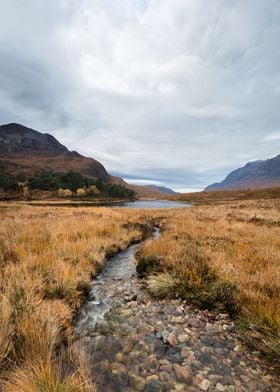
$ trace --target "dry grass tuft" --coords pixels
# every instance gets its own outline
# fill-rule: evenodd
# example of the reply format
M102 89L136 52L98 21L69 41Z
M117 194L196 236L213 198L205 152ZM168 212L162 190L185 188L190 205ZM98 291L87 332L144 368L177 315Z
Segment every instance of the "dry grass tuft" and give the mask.
M69 374L63 374L63 370L61 366L50 361L45 362L30 363L26 363L24 367L18 368L10 374L8 380L4 382L4 391L7 392L52 392L93 392L94 388L90 381L85 380L83 376L78 372L72 372Z
M146 243L138 253L139 267L142 275L151 274L148 283L151 292L158 296L170 296L186 298L203 307L223 306L233 315L239 318L245 337L251 341L255 346L279 360L280 356L280 267L279 263L280 255L280 212L278 200L260 200L254 201L229 202L226 204L197 206L190 209L177 211L167 214L164 225L164 229L160 240Z
M4 381L4 391L21 391L84 392L89 390L88 372L86 372L85 361L80 361L82 353L76 353L64 358L64 363L71 362L71 371L65 372L62 365L57 363L58 351L64 342L70 346L72 331L72 320L85 294L88 290L93 275L97 273L107 256L127 247L131 243L141 239L145 230L151 230L151 219L140 213L130 211L104 208L73 208L33 207L26 206L14 208L7 208L1 211L2 217L2 225L0 229L0 384Z

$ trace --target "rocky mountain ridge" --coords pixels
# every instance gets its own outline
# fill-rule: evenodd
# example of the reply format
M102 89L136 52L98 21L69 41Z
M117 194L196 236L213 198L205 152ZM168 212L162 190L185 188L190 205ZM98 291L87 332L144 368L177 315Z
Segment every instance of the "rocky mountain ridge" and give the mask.
M229 190L246 189L253 188L257 189L277 187L280 186L280 155L278 155L270 159L264 160L259 160L252 162L247 163L246 165L231 172L223 181L219 183L215 183L205 188L205 191L224 190Z

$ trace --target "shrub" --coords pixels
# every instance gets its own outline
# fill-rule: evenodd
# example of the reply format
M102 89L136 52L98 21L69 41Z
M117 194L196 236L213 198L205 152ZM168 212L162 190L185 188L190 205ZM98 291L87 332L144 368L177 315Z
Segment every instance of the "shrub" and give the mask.
M59 188L58 192L58 196L62 198L65 198L72 197L73 194L71 190L69 189L65 189Z

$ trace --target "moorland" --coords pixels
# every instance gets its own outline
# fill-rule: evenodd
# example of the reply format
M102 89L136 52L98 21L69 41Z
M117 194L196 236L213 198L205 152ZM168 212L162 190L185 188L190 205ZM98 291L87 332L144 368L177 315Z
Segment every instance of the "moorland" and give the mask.
M230 200L217 203L201 203L185 209L145 210L134 210L104 207L71 208L47 207L2 203L1 207L0 252L0 307L1 311L0 328L0 374L3 391L73 391L82 392L94 389L89 373L88 364L83 355L72 350L73 329L78 311L89 290L91 279L98 273L109 256L150 235L154 226L160 227L161 237L156 241L144 242L137 252L137 271L144 280L148 292L155 298L182 298L200 308L228 312L234 320L240 335L253 350L257 350L277 363L280 358L279 334L280 330L280 270L279 266L280 244L280 199L258 199L253 200Z

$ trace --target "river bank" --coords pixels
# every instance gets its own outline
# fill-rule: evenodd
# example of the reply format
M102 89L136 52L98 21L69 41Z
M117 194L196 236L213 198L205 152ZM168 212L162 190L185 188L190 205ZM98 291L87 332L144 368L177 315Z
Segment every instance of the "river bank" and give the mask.
M91 374L96 383L97 392L124 392L143 391L147 392L204 391L279 391L280 384L274 369L259 359L259 353L254 353L245 346L236 332L234 323L227 313L198 309L181 300L156 300L151 298L147 291L145 282L137 277L136 270L137 263L135 255L141 245L134 245L108 260L99 276L93 280L89 301L82 307L78 324L75 330L74 350L86 352L88 362L91 364ZM159 233L156 229L152 240L147 240L147 244L158 241Z

